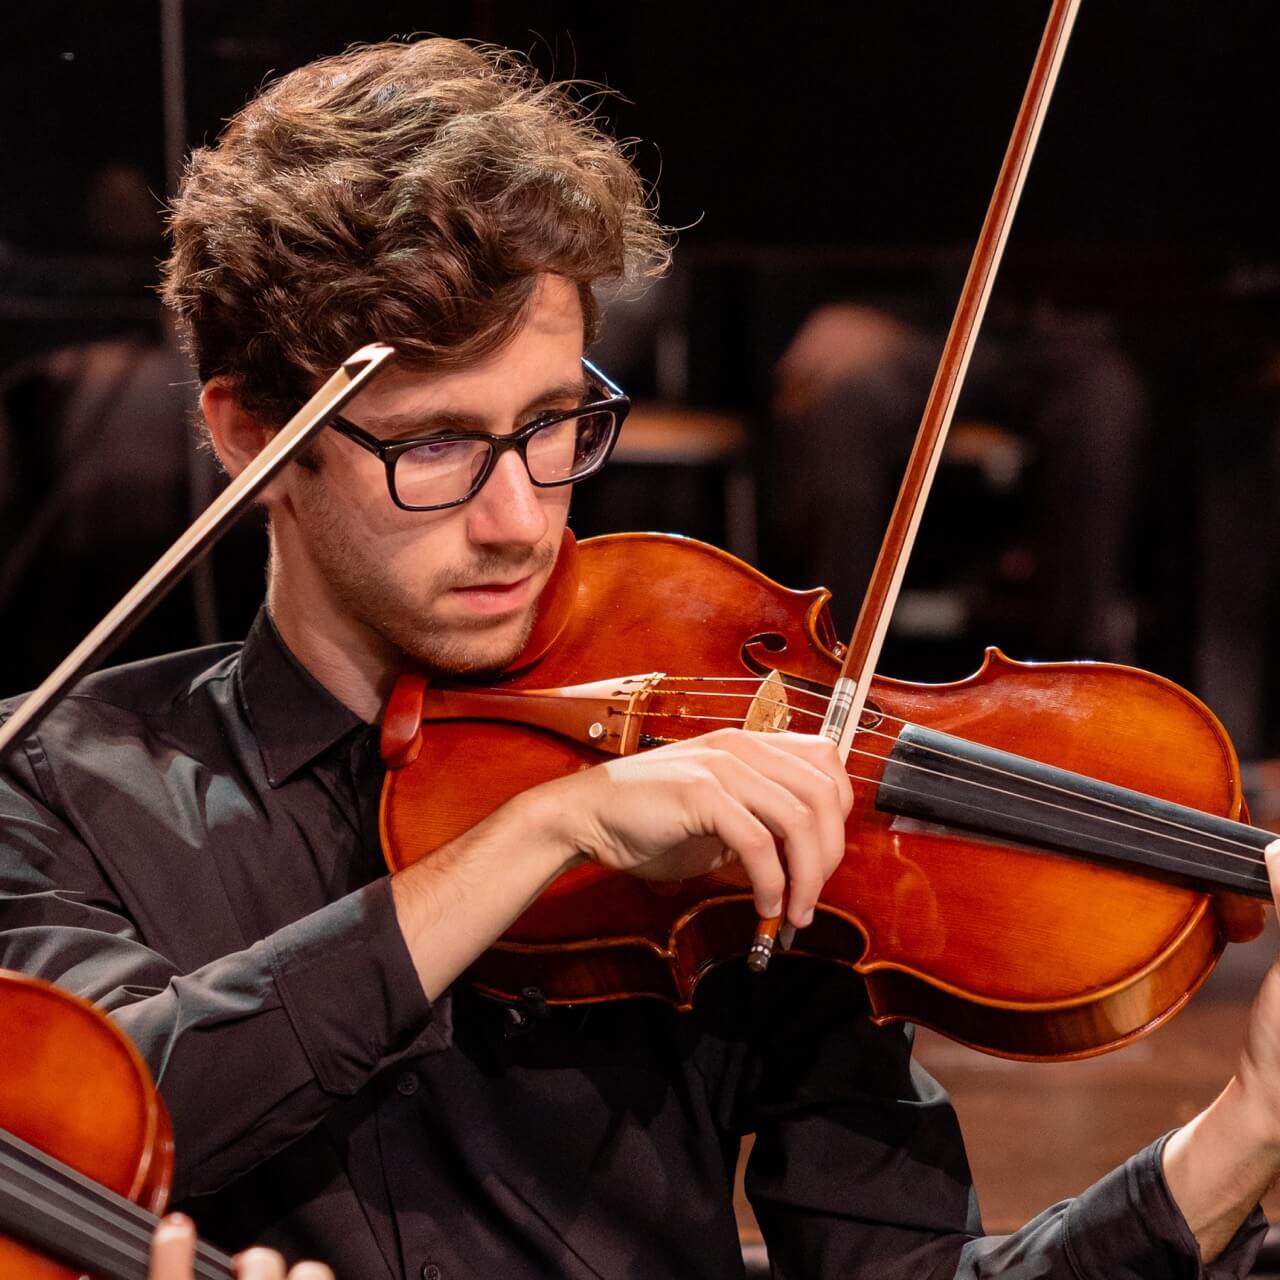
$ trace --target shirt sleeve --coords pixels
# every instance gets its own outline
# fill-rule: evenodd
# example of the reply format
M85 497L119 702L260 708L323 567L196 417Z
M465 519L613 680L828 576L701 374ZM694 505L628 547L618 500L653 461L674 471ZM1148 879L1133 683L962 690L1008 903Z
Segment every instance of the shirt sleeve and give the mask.
M827 969L805 970L804 981L784 981L764 1000L769 1028L738 1065L737 1122L757 1131L746 1174L746 1189L764 1233L775 1277L789 1280L818 1275L867 1280L1244 1280L1265 1233L1266 1221L1256 1209L1220 1258L1207 1266L1164 1181L1160 1156L1165 1138L1142 1151L1075 1198L1053 1205L1012 1235L984 1236L958 1120L945 1091L911 1057L912 1032L903 1026L876 1027L865 1015L866 997L856 976Z
M433 1019L395 918L387 878L379 879L239 950L185 973L146 944L91 850L42 798L30 757L18 756L0 776L0 965L46 979L95 1003L112 1016L138 1046L160 1088L173 1120L176 1152L175 1199L215 1191L313 1128L333 1105L402 1053L443 1046L447 1019Z
M1268 1225L1259 1208L1253 1210L1222 1254L1210 1264L1202 1263L1197 1243L1168 1190L1160 1162L1167 1134L1073 1199L1054 1205L1013 1234L976 1240L966 1245L954 1275L960 1280L978 1280L985 1277L1062 1277L1066 1280L1142 1280L1164 1277L1192 1280L1241 1280L1248 1276Z

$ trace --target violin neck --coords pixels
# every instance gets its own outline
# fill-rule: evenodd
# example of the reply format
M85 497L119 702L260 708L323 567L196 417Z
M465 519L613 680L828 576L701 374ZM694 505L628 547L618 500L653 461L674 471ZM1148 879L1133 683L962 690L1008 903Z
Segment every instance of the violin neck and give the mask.
M876 800L877 808L926 822L961 828L1029 847L1061 851L1210 891L1227 891L1271 901L1263 849L1276 838L1272 833L923 727L909 724L902 731L886 761Z
M147 1280L150 1238L158 1219L151 1213L0 1128L0 1233L42 1255L107 1280ZM202 1243L197 1246L194 1268L195 1280L233 1280L234 1269L230 1258Z

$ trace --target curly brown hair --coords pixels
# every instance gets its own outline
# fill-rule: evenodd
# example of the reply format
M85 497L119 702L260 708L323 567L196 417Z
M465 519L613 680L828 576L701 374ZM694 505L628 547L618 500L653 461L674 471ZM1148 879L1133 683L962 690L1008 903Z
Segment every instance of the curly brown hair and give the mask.
M459 368L495 350L516 330L539 273L557 273L579 286L589 340L599 320L593 285L623 286L662 273L671 245L625 147L600 129L592 113L561 83L546 83L517 56L491 47L437 38L363 46L304 66L273 83L232 118L215 146L194 152L172 208L173 252L164 267L162 295L175 312L201 379L229 376L243 405L269 423L283 423L316 384L355 349L372 340L394 343L402 361L423 370Z

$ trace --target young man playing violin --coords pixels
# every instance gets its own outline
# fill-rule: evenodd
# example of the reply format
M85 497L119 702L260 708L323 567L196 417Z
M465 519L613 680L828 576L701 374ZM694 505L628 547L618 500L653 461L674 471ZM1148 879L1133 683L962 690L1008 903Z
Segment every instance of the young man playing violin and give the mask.
M191 166L176 202L165 288L196 357L209 440L235 475L334 367L369 340L393 344L398 357L264 493L271 545L266 604L245 643L136 663L86 679L7 766L0 801L0 964L57 981L105 1007L141 1048L174 1115L178 1201L213 1242L232 1249L261 1241L291 1258L320 1257L342 1277L724 1277L742 1273L731 1188L741 1137L756 1135L746 1181L778 1275L917 1280L923 1277L1243 1277L1262 1229L1253 1204L1280 1171L1280 976L1263 990L1239 1073L1206 1114L1012 1236L983 1238L955 1117L942 1090L910 1062L910 1031L873 1025L856 975L783 957L759 980L730 965L705 979L692 1015L642 1000L549 1010L516 1032L505 1008L470 989L464 972L545 887L580 861L659 881L688 877L735 858L745 867L759 912L806 926L823 882L842 858L851 787L833 746L815 736L725 731L611 762L527 791L433 856L387 878L378 845L378 717L401 671L465 674L499 670L522 648L562 539L572 485L603 462L624 407L606 378L581 358L596 326L595 291L662 268L667 249L630 163L567 96L504 56L443 40L366 48L300 69L264 91Z

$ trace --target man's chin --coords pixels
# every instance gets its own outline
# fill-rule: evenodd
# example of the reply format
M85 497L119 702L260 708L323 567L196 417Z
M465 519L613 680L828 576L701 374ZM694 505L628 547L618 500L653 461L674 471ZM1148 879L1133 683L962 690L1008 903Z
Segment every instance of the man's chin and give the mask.
M487 619L485 624L473 621L466 624L430 629L417 644L406 647L410 657L427 670L454 676L470 676L501 672L524 650L537 612L532 608L519 615L497 621Z

